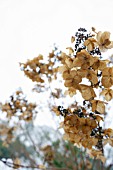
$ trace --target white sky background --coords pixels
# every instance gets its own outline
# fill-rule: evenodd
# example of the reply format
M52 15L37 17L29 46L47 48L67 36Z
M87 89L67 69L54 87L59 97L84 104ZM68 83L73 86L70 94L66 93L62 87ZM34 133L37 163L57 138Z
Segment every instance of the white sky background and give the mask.
M23 91L27 94L30 94L30 91L34 84L29 79L24 76L23 72L21 72L19 66L18 62L24 62L28 59L31 59L35 57L40 53L44 54L49 52L49 48L55 43L61 47L66 47L70 43L70 39L71 35L74 35L76 30L80 27L84 27L90 30L92 26L96 27L99 32L99 30L106 31L110 31L113 38L113 25L112 21L113 15L113 0L0 0L0 80L0 101L5 101L18 87L22 87ZM38 99L38 93L37 95L37 101Z

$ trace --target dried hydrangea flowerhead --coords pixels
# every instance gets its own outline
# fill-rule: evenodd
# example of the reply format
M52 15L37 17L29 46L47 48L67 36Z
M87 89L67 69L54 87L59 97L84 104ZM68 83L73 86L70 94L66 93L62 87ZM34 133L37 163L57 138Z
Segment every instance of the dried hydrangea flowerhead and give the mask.
M56 48L50 53L49 54L49 55L45 57L42 55L41 54L31 60L29 60L25 63L20 63L21 70L24 71L25 75L34 82L37 82L39 84L44 84L47 79L48 79L49 82L53 81L52 80L57 78L57 71L58 63L63 63L65 58L64 56L63 58L63 52L59 57L59 53L60 53L62 52L57 52L57 48Z
M57 110L55 106L53 109L57 116L61 115L65 118L61 125L65 132L64 137L65 139L70 141L78 146L82 146L90 150L92 155L97 158L102 160L104 162L105 160L103 150L103 144L105 140L109 143L113 138L112 136L104 135L108 132L103 130L101 124L100 126L100 121L104 121L105 107L105 102L98 99L95 88L99 89L106 90L100 93L105 96L108 101L113 98L112 90L108 89L113 86L113 69L109 65L109 60L102 60L102 55L101 51L104 51L108 49L113 48L113 43L110 39L110 33L106 31L107 32L98 32L98 34L94 28L91 30L96 34L89 33L83 28L79 28L75 35L76 36L72 36L71 41L75 47L67 47L68 54L61 52L57 55L53 52L49 54L48 62L44 63L43 57L38 57L30 61L25 64L23 64L23 68L24 72L28 77L34 81L41 83L45 83L45 77L50 78L55 77L57 71L61 72L64 81L64 85L67 89L66 93L73 97L78 91L81 93L83 100L83 106L79 106L79 110L77 107L72 110L69 108L64 110L60 105ZM88 84L83 83L83 78L87 78ZM55 67L56 62L57 60L57 66L59 65L61 67Z
M106 32L102 32L100 30L97 34L96 38L97 40L98 46L99 44L99 48L101 51L105 51L105 50L113 48L113 41L110 41L110 32L104 31Z
M28 102L28 101L25 96L22 90L19 90L14 93L14 94L10 96L9 100L4 103L5 104L1 103L0 110L4 113L6 114L6 121L4 125L4 122L0 124L0 131L1 139L3 139L3 144L6 146L12 142L15 138L15 131L20 128L21 121L22 122L29 122L33 120L37 113L36 109L37 105L34 103ZM16 121L13 120L17 119L16 120Z
M70 50L68 55L65 54L64 64L59 69L65 82L64 85L69 89L65 92L71 96L75 96L78 90L80 92L84 101L83 100L84 109L80 106L73 111L68 108L66 111L66 109L58 110L60 114L57 113L55 114L64 116L64 121L61 126L64 130L65 134L64 135L64 139L69 140L77 146L81 147L82 146L90 150L90 155L97 159L101 159L102 162L105 162L103 143L110 143L112 146L113 136L108 135L108 131L111 135L113 132L108 129L104 130L100 124L100 121L104 121L104 116L106 112L105 107L107 103L103 101L98 99L98 95L96 93L95 88L101 90L100 95L103 95L107 102L113 98L113 90L109 88L113 86L113 67L109 67L110 60L102 60L102 55L101 51L105 52L104 51L108 49L113 48L113 43L110 39L110 32L103 32L105 33L100 32L96 33L95 29L93 27L93 31L95 34L87 33L86 29L79 28L75 35L76 36L71 38L71 42L75 44L75 53L72 47L67 48ZM83 78L85 78L89 81L88 85L83 82Z
M9 120L9 122L12 118L17 117L18 117L19 121L22 120L27 121L31 121L36 113L37 113L36 109L37 105L34 103L28 102L28 101L25 97L25 96L21 90L20 91L16 91L12 96L11 94L9 101L4 104L1 105L1 110L2 112L6 112L6 115Z
M75 59L74 59L73 63L73 67L81 67L83 69L87 69L91 66L93 65L94 61L92 56L85 50L81 50L81 52L78 52Z

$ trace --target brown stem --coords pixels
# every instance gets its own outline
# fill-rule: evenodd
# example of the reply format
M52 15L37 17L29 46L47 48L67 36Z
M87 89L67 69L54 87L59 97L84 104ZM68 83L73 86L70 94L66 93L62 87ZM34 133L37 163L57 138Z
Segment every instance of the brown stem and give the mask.
M40 165L35 166L31 166L19 164L13 163L6 161L5 161L1 159L0 160L0 161L9 167L16 169L18 168L16 167L27 168L35 168L40 169Z

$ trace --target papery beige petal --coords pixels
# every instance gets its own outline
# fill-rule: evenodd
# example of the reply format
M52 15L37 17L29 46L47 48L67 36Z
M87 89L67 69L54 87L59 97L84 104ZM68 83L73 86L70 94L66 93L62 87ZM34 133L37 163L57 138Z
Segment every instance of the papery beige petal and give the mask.
M75 85L79 84L82 80L81 76L77 75L79 76L75 76L73 82L74 80L74 85Z
M111 43L106 47L109 49L113 48L113 41L111 41Z
M72 68L73 60L71 58L67 58L65 61L65 62L69 68Z
M92 70L89 70L87 77L93 84L97 84L98 82L98 80L96 72Z
M99 100L97 104L96 111L97 111L102 114L106 113L105 112L105 106L104 102L100 101Z
M67 70L68 71L64 71L62 75L62 76L64 80L72 78L71 77L69 71Z
M103 76L101 81L103 86L106 88L108 88L112 86L112 84L109 77L105 76Z
M64 85L67 87L69 87L73 86L73 79L69 79L65 81Z
M73 35L71 38L71 42L72 44L75 40L75 37Z
M105 43L106 40L109 40L110 36L110 32L104 31L106 32L103 32L100 38L101 42L101 43Z
M67 47L66 49L70 50L69 51L69 55L73 54L74 53L74 49L73 51L72 47Z
M67 70L68 70L68 67L65 65L58 67L58 71L62 73Z
M78 75L79 75L83 78L87 76L88 72L88 70L84 69L78 69L77 71Z
M73 78L78 75L77 71L75 70L71 70L70 72L70 76Z
M100 43L100 39L102 35L102 32L100 31L98 32L96 37L98 42Z
M99 65L98 69L102 71L105 67L106 69L106 62L101 60L99 61Z
M82 63L81 62L78 58L75 58L73 61L73 67L81 67Z
M95 112L97 105L97 101L95 100L93 100L91 101L92 105L92 111Z
M103 91L99 94L105 96L108 91L108 89L106 89L102 90Z
M82 85L81 83L80 87L80 91L82 95L82 96L85 100L89 100L95 97L96 97L96 95L92 87L86 85Z
M106 93L105 97L106 101L110 101L112 98L111 94L109 92L107 93Z

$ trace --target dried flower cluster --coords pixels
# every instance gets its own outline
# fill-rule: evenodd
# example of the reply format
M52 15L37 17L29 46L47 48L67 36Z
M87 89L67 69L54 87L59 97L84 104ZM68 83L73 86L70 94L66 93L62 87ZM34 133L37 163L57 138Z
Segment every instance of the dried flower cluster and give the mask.
M42 83L44 83L47 78L48 78L49 82L53 81L52 80L52 79L56 79L57 78L56 75L58 70L57 69L58 66L55 65L55 63L60 62L58 61L63 62L63 57L59 56L60 52L57 52L57 49L54 50L50 53L49 54L47 58L46 57L46 61L45 59L42 55L38 55L40 56L34 58L33 60L29 60L24 64L25 63L20 63L20 68L21 66L22 71L24 71L25 75L30 78L33 82Z
M60 106L55 110L57 115L64 115L64 120L60 126L64 129L65 133L63 138L72 142L77 146L87 148L89 151L90 155L105 162L104 151L103 146L108 143L113 147L113 130L109 128L110 129L103 129L100 125L100 121L104 121L105 110L106 102L98 99L96 94L95 89L99 89L100 93L106 101L110 101L113 97L113 91L111 88L113 84L113 67L109 67L109 60L102 60L102 52L108 49L113 48L113 41L110 41L110 32L103 32L105 33L99 32L97 34L93 28L93 34L87 34L85 29L80 28L76 34L70 39L73 44L75 41L75 49L69 46L69 55L66 55L64 64L57 69L62 73L62 76L64 80L64 84L68 89L68 94L73 97L79 90L84 100L83 105L85 106L78 109L73 110L69 109L64 109ZM89 85L83 84L83 78L87 78Z
M16 91L14 95L10 96L10 100L4 104L1 105L1 108L2 112L6 112L7 114L7 118L11 119L13 117L18 117L19 120L22 120L29 121L33 119L34 114L35 114L38 112L34 109L36 109L36 104L32 103L30 103L26 100L25 96L22 91Z
M100 159L105 163L104 150L103 146L108 143L113 147L113 130L109 128L110 129L103 129L99 122L103 121L104 123L104 118L106 105L108 101L110 101L113 97L113 92L112 88L113 84L113 66L109 65L110 61L102 59L102 53L109 49L113 48L113 41L110 40L110 33L106 31L104 32L96 32L95 28L92 28L92 32L88 33L86 29L82 28L79 28L75 35L71 37L72 46L74 43L74 47L67 47L66 49L70 52L67 54L62 52L55 54L55 49L50 53L48 57L48 62L44 64L44 59L42 55L40 55L32 60L28 60L26 64L20 64L26 76L27 76L33 81L41 83L45 83L44 75L52 81L53 78L57 79L57 72L61 73L64 81L64 85L67 89L66 94L70 95L71 97L75 95L78 91L81 93L83 100L83 106L70 109L71 108L65 109L61 106L57 107L53 107L53 111L58 115L64 116L64 120L60 126L64 129L65 133L63 138L72 142L76 145L88 149L88 153L93 157ZM96 90L98 90L99 94L104 97L105 100L100 100L96 94ZM84 77L89 83L84 84Z
M28 122L32 120L35 116L37 112L36 109L36 104L32 103L29 103L25 97L25 96L21 90L17 90L12 96L11 94L9 101L5 102L5 104L2 104L1 102L0 108L3 113L6 113L7 123L7 124L0 123L0 134L4 142L3 144L7 146L12 140L14 137L14 135L15 129L16 131L19 125L18 122L20 123L21 120L24 121ZM13 123L13 127L12 125L10 125L12 120L14 121ZM16 118L16 122L15 120Z

